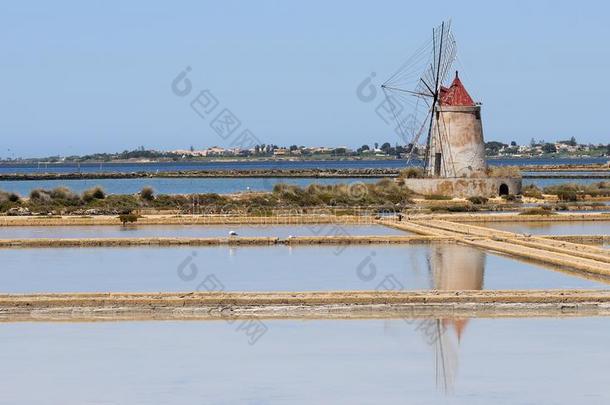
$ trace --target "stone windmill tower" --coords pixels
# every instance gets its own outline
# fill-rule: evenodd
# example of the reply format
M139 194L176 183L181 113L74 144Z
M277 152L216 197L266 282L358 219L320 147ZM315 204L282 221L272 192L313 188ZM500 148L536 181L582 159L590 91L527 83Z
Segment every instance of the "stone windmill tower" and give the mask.
M429 176L452 178L465 177L486 177L487 167L481 119L481 109L480 105L475 104L460 80L456 71L455 78L449 87L441 86L438 104L434 110L433 121L426 158L428 162L426 169Z
M423 169L426 177L405 180L405 186L419 194L439 194L455 197L486 196L487 197L506 194L519 194L521 190L521 179L512 177L499 178L488 175L481 119L481 105L475 103L460 80L457 72L452 82L447 85L443 84L456 58L456 43L452 34L449 22L444 22L433 30L432 39L416 52L382 87L403 136L412 138L411 145L418 145L421 137L425 134ZM398 117L403 105L415 105L415 112L405 117ZM411 148L410 161L416 148ZM418 107L422 113L418 115Z

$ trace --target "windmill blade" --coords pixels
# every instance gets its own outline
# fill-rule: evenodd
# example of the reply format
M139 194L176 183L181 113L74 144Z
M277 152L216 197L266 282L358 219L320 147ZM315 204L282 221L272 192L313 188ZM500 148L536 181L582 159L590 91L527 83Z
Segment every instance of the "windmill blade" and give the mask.
M386 98L385 102L389 107L392 113L392 117L396 124L394 130L404 143L413 145L408 157L407 164L411 161L415 154L414 152L420 147L419 140L424 132L431 114L431 105L428 97L414 97L412 92L395 91L390 87L383 87L384 94Z
M427 64L429 64L431 60L431 53L432 39L429 39L418 48L400 67L390 78L383 83L382 87L391 87L395 89L407 90L414 91L421 76Z
M451 68L456 58L457 52L457 47L456 42L451 30L451 20L440 24L439 26L433 29L432 48L432 60L431 60L422 76L422 85L416 90L422 90L422 86L426 85L431 88L437 93L440 89L440 85L444 83Z
M451 30L451 21L441 23L438 27L434 28L432 38L425 42L382 86L387 102L391 107L393 117L397 124L396 131L405 142L413 145L412 151L409 155L408 162L413 156L413 152L418 145L422 134L428 127L427 139L425 143L426 151L430 146L430 141L432 125L432 115L439 98L441 88L456 58L456 43ZM407 115L404 106L410 107L411 112ZM429 164L426 159L425 165Z

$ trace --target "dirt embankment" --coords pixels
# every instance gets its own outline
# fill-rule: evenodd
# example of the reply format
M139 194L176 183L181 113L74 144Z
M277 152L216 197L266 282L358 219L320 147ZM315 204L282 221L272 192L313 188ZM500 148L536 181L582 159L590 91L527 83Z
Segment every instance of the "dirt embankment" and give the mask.
M405 319L439 317L517 317L540 316L585 316L610 314L610 291L561 290L489 291L354 291L332 292L205 292L171 293L71 293L49 294L0 294L0 321L108 321L142 319L226 319L281 318L375 318L401 317Z
M380 223L381 217L369 215L319 215L315 214L267 216L213 215L186 215L144 215L138 219L136 223L128 226L153 225L292 225L325 224L367 225ZM455 222L558 222L581 221L610 221L610 213L564 213L556 215L529 215L478 213L457 213L453 214L422 214L404 215L402 220L423 220L434 219L447 220ZM0 216L0 226L83 226L88 225L97 226L101 225L116 226L121 224L119 217L112 215L80 216L69 216Z
M284 177L307 178L371 178L394 177L399 174L399 169L377 168L357 168L353 169L288 169L222 170L197 170L150 172L143 171L133 172L98 172L64 173L6 173L0 174L0 180L69 180L92 179L119 179L142 178L280 178Z
M48 173L44 172L34 173L0 173L0 181L5 180L68 180L91 179L119 179L142 178L280 178L284 177L305 178L372 178L397 177L402 169L396 168L356 168L334 169L326 168L324 169L254 169L216 170L188 170L152 172L148 171L122 172L98 172ZM564 171L577 172L599 172L598 176L593 178L608 178L610 167L606 164L593 164L589 165L575 164L562 164L560 165L518 165L519 170L531 172L560 172ZM566 175L566 178L578 178L579 175ZM523 176L537 178L540 175ZM560 173L552 177L562 177Z
M573 164L566 164L544 165L520 165L519 168L524 171L529 171L533 172L540 171L551 171L555 172L560 171L604 171L606 172L610 170L610 165L601 163L597 164L581 164L575 163Z
M296 225L319 224L371 224L377 222L373 216L335 215L296 215L262 216L218 215L144 215L137 219L137 223L126 226L157 225ZM95 226L107 225L112 226L122 225L119 216L111 215L79 216L67 216L0 216L0 226L84 226L88 225Z
M0 239L0 248L34 248L47 247L51 248L74 247L114 247L137 246L217 246L221 245L234 246L302 245L349 245L376 244L399 244L441 242L452 242L455 238L430 236L371 235L369 236L309 236L282 238L274 237L218 237L198 238L158 237L136 238L74 238L58 239L54 238L10 239Z

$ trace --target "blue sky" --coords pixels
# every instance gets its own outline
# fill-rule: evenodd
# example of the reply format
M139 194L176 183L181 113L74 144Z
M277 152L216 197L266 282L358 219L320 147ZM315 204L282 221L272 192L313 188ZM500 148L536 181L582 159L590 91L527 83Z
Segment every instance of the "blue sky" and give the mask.
M433 25L452 17L463 83L483 105L484 133L488 140L528 142L532 138L550 140L575 136L580 141L610 143L607 121L609 83L605 73L610 70L610 6L603 2L566 2L414 1L228 1L53 1L4 2L0 8L0 132L2 157L81 154L99 151L117 151L139 147L166 149L231 145L233 138L222 139L209 127L213 116L200 118L188 104L201 90L209 89L222 107L230 109L242 124L239 130L250 129L263 143L312 145L316 144L358 146L364 143L401 141L375 113L376 100L366 104L355 95L358 85L374 71L379 85L430 35ZM180 98L171 91L172 80L189 65L192 93Z

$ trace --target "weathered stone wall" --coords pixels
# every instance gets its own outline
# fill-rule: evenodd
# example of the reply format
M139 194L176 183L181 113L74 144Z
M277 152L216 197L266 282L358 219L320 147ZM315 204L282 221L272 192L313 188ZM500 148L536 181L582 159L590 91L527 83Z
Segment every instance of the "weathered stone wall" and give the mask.
M435 175L436 153L441 153L440 176L445 177L484 177L487 169L480 110L480 106L444 106L437 108L437 113L433 122L432 139L430 153L430 163L428 171L428 175Z
M521 178L503 178L489 177L487 178L426 178L404 179L405 186L417 194L426 195L431 195L433 194L464 198L476 196L480 196L491 197L500 195L500 189L503 184L508 188L507 194L521 194Z

